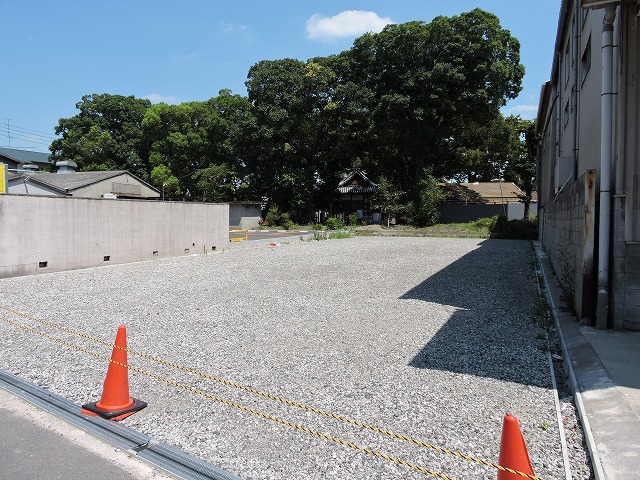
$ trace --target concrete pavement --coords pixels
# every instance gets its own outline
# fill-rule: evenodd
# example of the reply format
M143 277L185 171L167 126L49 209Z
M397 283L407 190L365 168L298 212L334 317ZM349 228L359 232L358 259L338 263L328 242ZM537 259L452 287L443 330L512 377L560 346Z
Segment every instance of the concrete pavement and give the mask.
M149 479L168 480L177 478L152 466L68 423L51 414L49 414L6 390L0 388L0 453L0 477L15 480L30 480L38 478L45 478L51 480L81 479L106 480L134 479L143 480Z
M548 298L561 339L564 355L564 362L574 390L577 409L582 421L592 459L596 480L623 480L640 479L640 332L604 330L598 330L593 327L580 325L564 305L561 292L548 260L540 245L536 243L535 249L543 271Z

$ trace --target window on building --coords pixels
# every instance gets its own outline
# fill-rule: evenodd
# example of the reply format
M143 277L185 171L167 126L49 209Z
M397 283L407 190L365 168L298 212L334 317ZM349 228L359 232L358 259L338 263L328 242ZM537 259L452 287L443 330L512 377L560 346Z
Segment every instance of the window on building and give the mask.
M581 82L584 82L590 69L591 65L591 39L590 36L586 47L582 56L581 63Z
M570 99L567 99L564 109L564 113L563 111L564 117L564 127L566 128L567 125L569 120L570 114Z

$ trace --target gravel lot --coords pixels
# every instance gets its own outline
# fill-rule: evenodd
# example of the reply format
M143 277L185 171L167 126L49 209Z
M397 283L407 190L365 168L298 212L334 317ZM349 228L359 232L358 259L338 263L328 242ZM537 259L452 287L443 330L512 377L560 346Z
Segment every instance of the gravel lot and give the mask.
M227 380L493 462L497 463L503 415L508 412L518 417L536 474L543 479L564 479L561 448L543 330L534 323L538 294L530 243L523 241L459 239L361 237L348 239L247 247L206 255L0 280L0 305L113 343L118 324L127 324L129 348ZM129 379L132 396L148 401L150 407L122 422L246 479L348 479L434 478L410 469L294 429L132 372ZM242 405L459 479L496 479L496 470L389 438L238 390L129 354L130 365ZM0 352L0 367L81 404L99 399L107 363L0 321L4 344ZM106 356L110 348L1 310L0 315Z

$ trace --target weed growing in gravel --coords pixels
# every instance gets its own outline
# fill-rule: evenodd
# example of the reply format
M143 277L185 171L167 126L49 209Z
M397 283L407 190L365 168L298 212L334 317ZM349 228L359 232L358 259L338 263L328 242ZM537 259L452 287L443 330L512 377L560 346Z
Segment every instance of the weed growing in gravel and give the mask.
M314 240L320 240L337 239L350 238L351 236L349 232L345 231L325 232L327 231L318 231L313 234Z
M540 428L545 431L549 430L549 429L551 425L547 422L545 421L541 423Z

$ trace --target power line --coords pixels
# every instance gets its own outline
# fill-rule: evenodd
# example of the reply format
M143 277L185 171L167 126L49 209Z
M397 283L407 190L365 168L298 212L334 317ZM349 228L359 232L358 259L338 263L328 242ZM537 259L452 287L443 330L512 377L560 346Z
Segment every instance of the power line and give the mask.
M57 137L53 135L24 127L13 125L7 117L6 123L0 127L0 137L4 137L8 139L8 147L11 148L11 139L42 145L50 145Z
M39 137L54 139L56 138L55 135L34 130L22 127L17 126L13 124L10 124L9 127L11 130L19 133L23 133Z

